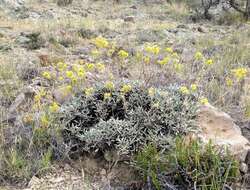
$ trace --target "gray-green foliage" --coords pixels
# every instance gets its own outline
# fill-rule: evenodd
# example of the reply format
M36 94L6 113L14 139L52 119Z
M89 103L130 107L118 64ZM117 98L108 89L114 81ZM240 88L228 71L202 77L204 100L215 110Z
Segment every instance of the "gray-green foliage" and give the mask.
M124 94L120 92L120 88L110 91L102 87L97 89L92 96L81 95L63 107L62 120L65 125L64 136L66 143L75 144L74 151L86 151L97 150L104 151L108 149L115 149L121 153L132 153L137 151L147 143L154 140L159 145L166 145L169 138L186 133L194 128L194 121L196 113L196 97L193 95L184 95L180 93L178 89L170 88L163 90L156 90L153 96L150 96L146 88L138 86L133 86L131 91ZM104 99L104 93L111 93L111 97Z

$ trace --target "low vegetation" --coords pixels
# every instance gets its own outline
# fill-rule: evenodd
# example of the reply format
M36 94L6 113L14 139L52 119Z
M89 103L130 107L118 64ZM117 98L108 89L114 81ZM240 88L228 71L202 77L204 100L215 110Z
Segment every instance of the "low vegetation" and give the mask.
M157 148L155 144L148 144L135 158L135 165L143 176L149 187L147 188L164 189L196 189L209 190L229 188L235 182L239 181L239 164L230 154L226 149L221 150L213 146L211 142L204 146L197 140L188 141L180 138L176 138L173 148L168 152L163 152Z
M120 11L132 10L114 21L116 12L103 18L98 11L107 14L103 5L108 2L97 1L102 6L84 10L81 14L77 11L82 8L80 1L59 0L49 4L66 13L81 15L56 18L47 21L40 17L36 23L29 19L16 22L9 20L4 23L14 30L18 29L26 31L13 33L7 37L0 34L0 42L11 43L0 57L0 185L5 183L27 185L32 176L40 176L45 172L50 171L54 163L81 160L82 156L98 157L106 161L109 167L125 163L137 173L141 174L142 183L138 189L188 189L217 190L234 188L236 184L241 182L240 164L227 149L218 148L211 142L205 146L197 139L188 140L183 137L192 132L197 132L196 119L198 106L212 104L229 113L239 122L247 121L250 116L249 71L249 41L250 31L247 23L243 18L234 1L230 1L238 13L226 12L227 17L220 17L217 21L221 26L202 20L204 15L210 18L210 11L220 1L208 1L201 5L199 1L171 1L161 4L153 3L151 8L143 3L134 5L130 2L124 8L123 1L116 4ZM192 14L200 14L196 22L204 22L201 26L194 23L188 25L178 22L191 22ZM141 11L142 20L139 16L127 16L142 7L146 9ZM114 158L106 159L109 152L115 152ZM194 10L195 6L201 6L202 13ZM147 13L154 18L148 23ZM12 36L18 33L14 41ZM76 8L70 13L72 7Z

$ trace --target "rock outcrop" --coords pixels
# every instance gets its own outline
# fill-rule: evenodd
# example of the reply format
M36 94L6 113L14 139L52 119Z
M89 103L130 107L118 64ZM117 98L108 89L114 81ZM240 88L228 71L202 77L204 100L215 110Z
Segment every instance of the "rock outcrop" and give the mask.
M229 151L234 155L237 156L235 157L244 163L248 152L250 149L250 142L242 135L240 127L236 125L231 117L227 114L210 105L205 105L207 106L201 106L198 113L198 126L200 129L200 133L199 131L198 137L205 143L209 142L211 140L213 144L223 147L223 146L228 147Z

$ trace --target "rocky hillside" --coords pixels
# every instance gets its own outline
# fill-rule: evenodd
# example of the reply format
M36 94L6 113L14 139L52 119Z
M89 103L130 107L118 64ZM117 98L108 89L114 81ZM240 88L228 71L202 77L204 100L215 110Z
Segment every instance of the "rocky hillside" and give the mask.
M221 4L211 7L208 20L204 15L200 1L128 0L115 1L73 0L72 2L47 0L0 0L0 188L15 189L184 189L206 189L210 190L248 188L249 173L250 105L250 24L245 17L227 4Z

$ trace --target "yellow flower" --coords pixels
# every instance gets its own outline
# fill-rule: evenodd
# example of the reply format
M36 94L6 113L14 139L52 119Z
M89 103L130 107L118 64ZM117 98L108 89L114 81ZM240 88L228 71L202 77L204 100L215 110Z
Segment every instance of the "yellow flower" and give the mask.
M77 71L77 73L78 77L83 78L85 77L85 71L83 67L79 67Z
M196 61L197 59L198 61L203 59L203 54L200 52L196 52L195 57Z
M95 65L92 63L87 63L86 66L89 71L92 71L94 69Z
M78 72L77 75L78 73L78 77L83 78L85 77L85 72Z
M157 102L153 104L152 107L157 108L159 108L160 104L161 103Z
M85 94L87 97L92 95L94 92L94 88L92 87L88 88L85 89Z
M71 82L74 84L77 83L77 79L78 80L76 76L74 76L71 78Z
M163 58L162 60L158 60L157 63L161 65L164 65L168 63L169 62L169 58L167 57Z
M148 93L150 97L153 97L155 95L156 91L154 88L150 87L148 90Z
M107 53L108 56L110 57L114 54L115 50L116 49L109 49Z
M200 104L205 105L209 104L209 102L207 98L202 98L199 100Z
M41 101L41 96L42 95L38 94L34 96L34 101L37 103Z
M210 65L214 64L213 60L211 59L207 59L209 60L206 60L205 64L208 65Z
M101 63L97 63L96 66L97 70L101 72L103 72L105 69L105 65Z
M45 88L42 88L39 93L43 98L44 95L45 97L47 93L46 92L44 89Z
M60 107L59 106L56 102L53 102L49 107L49 111L53 113L54 113L58 111Z
M158 55L160 51L160 49L157 45L153 45L151 46L149 45L145 47L145 51L148 53L152 53L153 54Z
M172 53L173 53L173 49L170 47L169 47L165 49L167 51L165 52Z
M129 56L128 52L124 51L125 50L121 50L118 52L118 56L122 59L124 59L128 57Z
M232 79L228 78L226 78L226 85L230 87L234 84L233 83Z
M197 91L197 85L195 84L191 84L191 89L193 92Z
M131 85L126 85L126 84L122 86L121 91L123 93L127 93L131 91L132 89Z
M248 73L246 68L236 68L238 69L234 69L231 71L236 78L237 80L241 80L245 78L247 74Z
M181 86L183 87L179 87L181 88L179 89L182 94L189 94L189 91L187 87L185 86Z
M58 62L57 65L59 71L63 71L67 68L67 64L62 62Z
M42 115L40 119L40 123L41 127L47 128L49 124L49 120L47 116L45 114L43 115Z
M51 79L51 74L50 73L45 71L45 72L42 73L42 76L47 79Z
M105 38L101 37L98 37L94 39L94 44L99 48L107 48L109 44L107 40Z
M113 82L109 81L107 83L106 81L105 88L109 90L114 90L115 87Z
M63 81L64 79L65 78L61 76L57 79L60 81Z
M75 76L74 75L73 71L66 71L66 76L70 79L71 79Z
M150 63L150 57L146 56L145 58L144 56L144 62L148 64Z
M105 93L104 96L104 100L109 99L111 97L111 93Z

